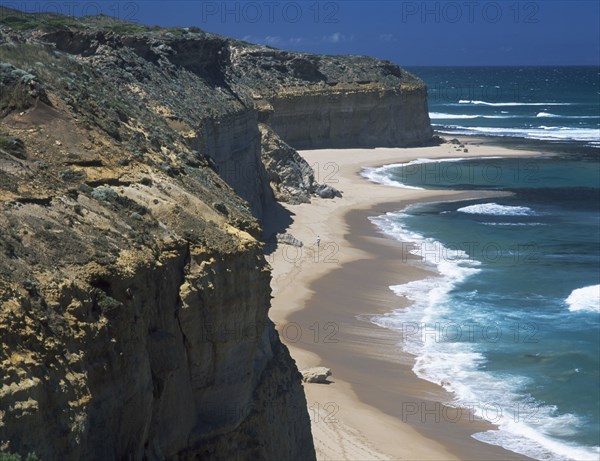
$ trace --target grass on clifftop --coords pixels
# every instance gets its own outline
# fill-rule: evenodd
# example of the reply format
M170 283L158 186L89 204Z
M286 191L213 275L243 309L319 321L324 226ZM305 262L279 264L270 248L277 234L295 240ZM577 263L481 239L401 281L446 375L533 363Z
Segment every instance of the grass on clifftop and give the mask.
M24 459L19 455L17 454L11 454L3 452L0 452L0 461L40 461L38 457L33 453L28 454Z
M78 18L71 16L47 13L34 13L30 14L16 10L0 7L0 25L4 25L20 31L36 30L49 31L64 29L72 29L81 30L95 28L101 28L119 33L132 33L143 32L149 29L145 26L129 23L107 16L84 17Z
M72 17L48 14L27 14L4 8L0 8L0 25L5 25L17 30L52 30L64 28L82 28L82 25Z
M149 26L121 20L110 16L104 15L77 17L46 13L32 13L30 14L0 6L0 26L4 25L20 31L40 30L48 32L62 29L83 30L92 29L90 30L98 29L109 31L122 35L128 35L149 32L158 32L162 31L170 33L176 36L181 36L190 33L200 33L201 29L194 27L175 27L165 28L158 26Z

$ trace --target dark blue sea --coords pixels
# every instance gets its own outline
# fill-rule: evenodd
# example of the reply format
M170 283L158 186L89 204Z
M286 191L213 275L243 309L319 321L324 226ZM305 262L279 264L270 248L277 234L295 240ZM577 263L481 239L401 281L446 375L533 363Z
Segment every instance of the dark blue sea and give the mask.
M455 69L417 72L434 89L433 83L467 79L477 87L495 82L501 87L517 82L529 91L525 105L492 105L480 97L468 103L432 100L431 112L452 114L443 129L456 133L474 133L536 138L538 152L546 141L548 154L533 158L497 158L432 161L425 159L363 171L371 180L403 187L435 189L495 190L510 193L499 197L477 200L421 204L371 219L384 233L403 242L404 251L419 256L438 273L426 279L390 287L398 296L410 299L413 306L371 319L379 325L403 331L402 348L415 355L414 373L455 393L455 404L469 408L478 415L498 425L498 430L479 433L473 437L542 460L599 459L600 435L600 150L589 145L598 142L598 69L585 68L496 69L493 76L481 69ZM554 137L543 141L542 131L561 137L559 143L570 145L567 153L557 151ZM507 97L494 104L519 102Z
M580 141L600 148L600 69L592 67L422 67L408 69L427 82L430 116L434 129L443 134L520 137L551 141Z

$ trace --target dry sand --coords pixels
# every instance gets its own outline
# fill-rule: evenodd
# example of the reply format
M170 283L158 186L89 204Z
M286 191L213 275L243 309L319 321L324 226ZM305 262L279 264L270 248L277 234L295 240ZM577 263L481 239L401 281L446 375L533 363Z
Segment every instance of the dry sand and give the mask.
M453 398L439 386L420 379L412 372L413 358L400 349L400 333L381 328L362 318L371 314L384 314L402 306L403 300L392 293L387 287L433 275L407 256L406 246L382 235L367 218L399 210L410 204L423 201L458 200L493 195L485 192L435 191L399 188L371 183L359 175L363 167L405 162L419 158L530 156L538 153L481 145L473 138L467 141L468 154L450 144L432 147L393 149L386 148L304 151L300 153L317 172L319 182L325 182L343 191L343 197L331 200L314 199L311 204L288 205L264 219L268 231L285 230L304 243L302 248L280 245L268 258L273 268L273 302L270 315L299 368L325 366L334 371L329 384L304 384L318 460L498 460L529 459L497 447L482 443L471 437L473 433L493 429L492 424L472 418L465 410L457 422L457 410L441 405ZM321 238L318 250L316 246L317 236Z

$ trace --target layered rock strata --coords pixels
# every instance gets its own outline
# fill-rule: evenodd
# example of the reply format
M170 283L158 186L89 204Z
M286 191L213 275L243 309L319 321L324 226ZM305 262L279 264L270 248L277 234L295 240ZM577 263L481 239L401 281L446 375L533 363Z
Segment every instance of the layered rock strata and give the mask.
M263 118L287 143L297 149L340 148L349 147L393 147L422 144L431 140L433 134L427 109L427 90L423 81L390 62L362 56L323 56L300 53L292 53L258 46L246 47L236 45L232 50L231 59L234 65L232 70L243 84L253 89L255 103Z

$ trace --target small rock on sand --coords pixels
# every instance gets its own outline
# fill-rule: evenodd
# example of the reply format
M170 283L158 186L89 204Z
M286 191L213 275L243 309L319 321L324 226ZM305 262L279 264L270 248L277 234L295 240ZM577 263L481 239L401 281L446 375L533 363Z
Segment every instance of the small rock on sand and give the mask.
M331 369L324 367L314 367L301 370L302 376L303 381L309 383L326 383L328 377L332 375Z

